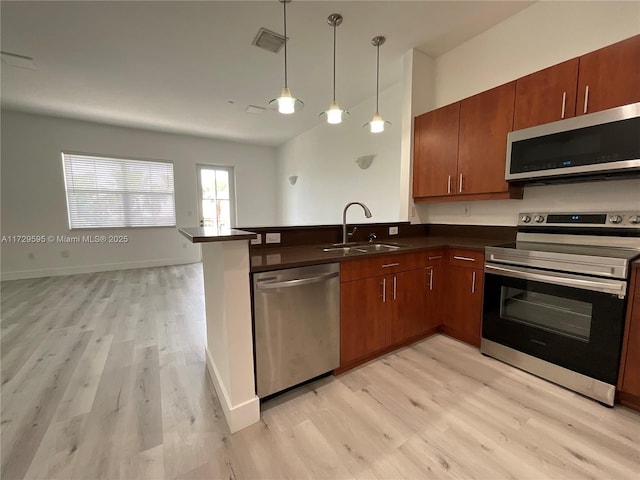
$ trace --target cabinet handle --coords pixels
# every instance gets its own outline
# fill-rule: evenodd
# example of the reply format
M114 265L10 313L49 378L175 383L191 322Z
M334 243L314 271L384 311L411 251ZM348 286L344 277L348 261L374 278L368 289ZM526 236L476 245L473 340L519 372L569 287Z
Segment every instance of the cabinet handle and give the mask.
M589 85L587 85L585 89L584 107L583 111L586 115L588 107L589 89Z
M393 298L395 301L397 297L396 294L397 280L396 276L394 276L393 281Z
M474 262L477 260L474 258L459 256L454 256L453 258L457 260L468 261Z
M396 262L397 263L384 264L380 267L382 268L386 268L393 267L401 265L400 264Z
M433 289L433 268L429 268L429 290L432 291Z
M383 281L382 285L383 289L382 288L383 292L382 293L383 303L386 303L386 278L384 278Z
M448 182L447 193L451 194L451 175L448 175Z
M562 105L561 118L564 119L565 117L566 98L566 92L567 91L563 92Z
M459 178L459 192L462 193L463 189L463 175L464 174L460 173Z
M438 256L432 256L428 257L428 261L429 260L441 259L443 257L440 255Z
M474 293L475 293L476 275L476 271L472 272L472 285L471 292Z

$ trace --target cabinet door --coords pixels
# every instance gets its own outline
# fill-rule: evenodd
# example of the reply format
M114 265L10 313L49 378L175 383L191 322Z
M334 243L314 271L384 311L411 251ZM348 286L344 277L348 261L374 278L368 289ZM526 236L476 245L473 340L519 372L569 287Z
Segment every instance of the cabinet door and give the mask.
M456 186L458 194L472 194L505 192L509 190L505 177L506 149L508 132L512 130L513 122L515 91L515 81L462 100L460 110L460 129L458 167L458 173Z
M455 103L435 110L416 117L414 130L413 197L419 197L440 196L454 193L457 168L459 122L460 102Z
M419 334L420 332L423 314L423 298L424 278L422 269L415 269L387 277L387 300L391 306L386 326L386 343L390 346L404 341Z
M340 337L341 365L347 364L383 348L385 344L385 320L387 313L386 293L384 289L386 281L383 277L374 277L341 284L341 320Z
M516 81L516 89L514 121L513 129L518 130L575 116L575 109L579 59L575 58L521 78Z
M444 278L442 265L438 264L434 264L424 269L425 276L424 289L424 313L422 317L422 321L420 333L428 331L437 327L442 324L440 305L440 296L443 289Z
M476 346L480 346L482 308L483 270L452 266L448 266L446 274L446 300L443 305L446 310L444 317L444 332L465 342Z
M628 39L580 57L579 75L577 99L577 115L599 111L640 101L640 34Z

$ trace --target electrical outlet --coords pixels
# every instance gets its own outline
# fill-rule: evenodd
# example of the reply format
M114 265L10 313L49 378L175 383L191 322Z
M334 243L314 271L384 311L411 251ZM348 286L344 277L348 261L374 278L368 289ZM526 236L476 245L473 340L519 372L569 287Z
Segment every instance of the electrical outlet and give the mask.
M260 245L262 242L262 236L261 234L257 234L257 236L255 239L251 239L250 241L251 245Z
M463 207L463 216L467 217L470 216L470 212L471 208L469 204L464 204Z
M389 235L397 235L398 233L398 227L396 226L392 226L394 227L389 227Z
M265 241L267 244L280 243L281 241L281 237L280 233L266 233L265 236Z

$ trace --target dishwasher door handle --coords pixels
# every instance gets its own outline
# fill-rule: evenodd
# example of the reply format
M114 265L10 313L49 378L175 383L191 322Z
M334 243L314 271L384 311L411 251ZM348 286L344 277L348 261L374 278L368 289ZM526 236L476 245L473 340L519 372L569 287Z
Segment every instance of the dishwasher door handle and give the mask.
M259 280L256 287L261 290L282 288L306 285L321 282L329 279L334 278L339 276L339 272L333 272L326 274L320 275L320 276L289 280L285 281L269 282L262 283L261 284Z

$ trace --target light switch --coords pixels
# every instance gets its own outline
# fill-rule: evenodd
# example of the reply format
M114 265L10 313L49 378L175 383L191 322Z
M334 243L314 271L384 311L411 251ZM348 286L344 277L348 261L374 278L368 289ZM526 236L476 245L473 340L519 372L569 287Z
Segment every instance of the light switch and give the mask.
M389 235L397 235L398 233L398 227L396 226L392 226L394 227L389 227Z

